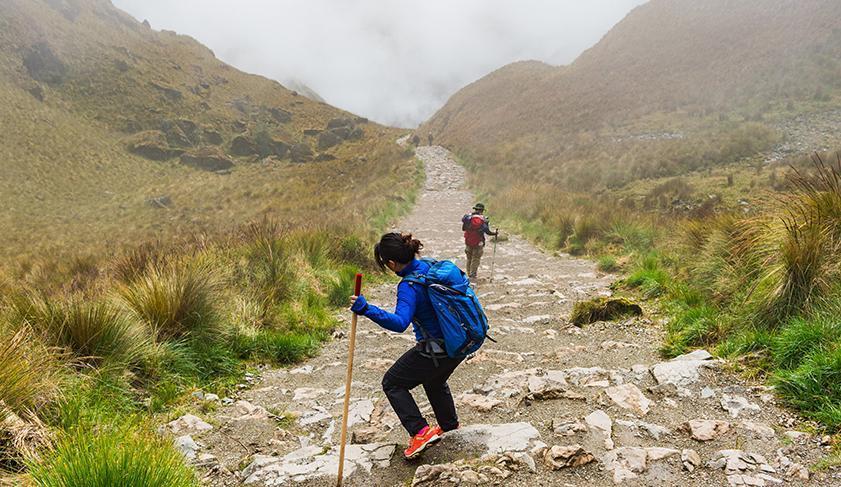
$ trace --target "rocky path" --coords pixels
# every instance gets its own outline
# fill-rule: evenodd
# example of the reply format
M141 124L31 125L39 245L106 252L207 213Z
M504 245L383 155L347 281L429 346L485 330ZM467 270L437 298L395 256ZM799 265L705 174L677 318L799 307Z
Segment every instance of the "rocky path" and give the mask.
M567 324L573 302L609 293L613 276L598 273L591 262L544 253L515 235L497 247L495 278L490 282L491 248L487 250L477 286L498 343L488 343L475 358L459 367L451 381L463 426L415 462L405 462L399 454L408 439L379 389L382 375L396 357L413 344L411 333L393 334L362 318L359 326L350 419L354 445L349 446L346 485L369 486L433 485L600 486L619 484L634 486L795 485L841 485L830 473L810 474L806 468L821 457L820 439L794 430L797 420L776 405L771 391L739 382L703 350L666 362L656 355L663 324L646 317L592 324L580 329ZM317 357L293 369L266 369L237 399L212 408L205 423L194 416L182 418L169 426L180 447L194 460L210 485L335 485L336 454L348 341L341 333ZM459 219L475 202L463 188L464 172L442 147L420 147L417 154L426 164L428 181L415 210L397 228L413 233L426 244L424 255L464 262ZM370 302L393 307L394 284L364 290ZM418 393L424 411L431 409ZM204 404L218 404L212 396Z

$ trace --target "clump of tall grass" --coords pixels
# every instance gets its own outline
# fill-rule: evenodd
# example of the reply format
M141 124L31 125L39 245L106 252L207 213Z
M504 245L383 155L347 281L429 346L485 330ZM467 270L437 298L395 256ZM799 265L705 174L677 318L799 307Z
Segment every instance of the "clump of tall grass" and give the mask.
M150 330L154 339L160 341L190 338L203 339L218 339L224 331L220 318L220 303L222 288L222 279L218 270L211 261L204 259L193 259L182 262L173 262L161 267L150 267L146 272L131 283L118 287L118 293L123 302Z
M199 485L191 468L186 465L182 456L167 439L141 428L126 426L108 426L95 429L78 428L67 433L58 441L54 449L42 462L32 461L28 465L33 483L45 487L67 487L83 485L89 487L109 487L117 485L155 487L193 487Z
M61 348L71 353L75 359L94 365L100 365L106 362L113 365L126 365L137 364L149 343L139 323L118 308L105 301L88 302L78 297L72 297L65 300L60 297L49 297L33 291L26 291L14 300L15 317L28 325L50 345Z
M57 396L59 371L54 354L48 349L40 345L36 338L29 328L25 326L13 331L5 326L0 329L0 424L9 413L24 416L46 404Z
M259 303L261 321L269 321L274 307L288 298L292 289L295 276L293 267L290 261L290 249L285 236L285 232L278 223L270 220L265 220L248 225L244 230L241 238L244 245L244 265L238 270L239 276L238 280L251 290L255 300Z

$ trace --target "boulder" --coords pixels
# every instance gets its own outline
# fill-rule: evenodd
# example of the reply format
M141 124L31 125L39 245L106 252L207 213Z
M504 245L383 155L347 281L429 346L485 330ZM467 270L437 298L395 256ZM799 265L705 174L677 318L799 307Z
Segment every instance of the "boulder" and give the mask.
M234 167L234 161L228 157L217 148L213 147L206 147L186 152L182 154L180 159L182 164L208 171L218 171L230 169Z
M178 156L184 152L182 149L173 148L169 146L165 135L162 131L153 130L151 131L145 131L134 134L125 139L126 146L129 152L148 159L159 161L170 159Z
M274 120L279 123L282 124L290 122L292 119L292 114L285 110L278 108L273 107L268 109L269 113Z
M264 155L273 155L279 158L285 158L289 154L290 148L289 144L285 142L274 139L270 139L268 143L268 148L269 154Z
M333 147L340 144L342 142L342 138L337 135L332 131L326 131L319 134L318 139L318 150L324 150Z
M329 130L329 133L331 133L343 140L345 140L349 138L351 131L350 127L340 127Z
M67 72L67 67L58 57L53 51L48 44L43 42L32 45L25 53L23 59L23 64L30 76L37 81L53 85L61 84L65 80Z
M292 161L300 163L307 162L311 160L313 155L312 150L308 144L300 143L293 145L290 149L290 153Z
M43 87L39 84L35 83L33 86L27 89L27 92L37 100L41 102L45 101L45 93Z
M316 156L315 161L318 162L322 162L333 161L337 159L336 156L326 153L321 153Z
M353 120L349 118L338 117L329 120L327 124L327 129L333 129L341 127L352 127L355 125Z
M582 446L576 444L569 446L553 446L545 451L544 456L544 461L548 467L553 470L557 470L585 465L594 461L594 456L589 452L585 451Z
M224 141L222 135L218 132L211 129L205 128L202 132L202 141L208 144L213 145L221 145Z
M359 140L363 138L365 133L363 129L360 127L354 127L347 138L349 140Z
M177 89L162 83L156 82L149 82L149 85L163 95L167 100L175 102L179 101L183 98L183 94Z
M235 156L246 156L259 155L259 151L256 142L250 137L243 135L239 135L232 140L230 146L230 153Z

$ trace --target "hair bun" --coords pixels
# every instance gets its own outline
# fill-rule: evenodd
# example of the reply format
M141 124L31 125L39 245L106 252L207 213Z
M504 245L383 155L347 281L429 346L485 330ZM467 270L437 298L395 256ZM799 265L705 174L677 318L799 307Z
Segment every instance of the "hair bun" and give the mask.
M406 234L401 234L401 237L405 245L411 249L414 254L418 254L423 247L423 244L418 240L413 238L412 233Z

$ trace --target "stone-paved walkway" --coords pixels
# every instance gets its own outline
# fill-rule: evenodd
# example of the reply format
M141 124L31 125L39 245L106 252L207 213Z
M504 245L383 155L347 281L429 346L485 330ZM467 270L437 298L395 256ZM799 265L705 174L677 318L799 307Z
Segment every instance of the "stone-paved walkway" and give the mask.
M823 454L819 438L795 431L796 419L776 405L771 391L739 382L703 351L665 363L657 354L663 324L646 317L589 325L580 330L567 324L574 301L608 294L613 276L598 273L591 262L562 255L550 256L515 235L497 246L494 280L489 280L492 249L488 246L477 285L498 344L488 343L476 357L458 368L450 383L458 402L463 429L449 434L417 462L406 462L399 455L408 440L380 391L381 376L395 358L412 345L413 335L388 333L364 318L359 323L351 418L354 445L349 447L346 485L371 486L430 485L468 485L575 486L634 485L657 486L775 485L841 485L830 473L813 474L808 482L806 468ZM336 456L348 341L342 336L325 346L320 355L293 369L268 369L240 394L238 403L225 405L208 418L211 428L182 425L177 434L211 485L335 485ZM444 148L420 147L417 153L426 165L428 181L414 211L397 228L414 234L425 243L424 255L464 263L460 218L474 203L471 194L463 189L464 171ZM371 303L393 307L395 285L363 290ZM429 408L421 393L417 395L427 412Z

